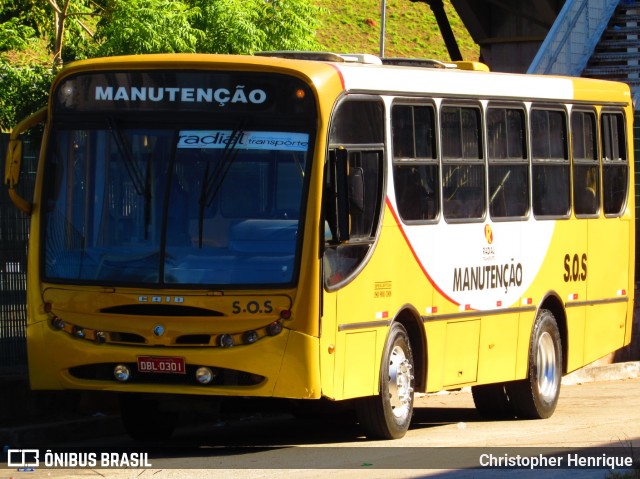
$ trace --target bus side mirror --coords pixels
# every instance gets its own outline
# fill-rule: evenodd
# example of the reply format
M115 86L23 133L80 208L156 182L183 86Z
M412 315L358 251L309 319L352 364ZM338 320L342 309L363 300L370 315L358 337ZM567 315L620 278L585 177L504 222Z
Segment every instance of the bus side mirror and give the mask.
M18 185L21 167L23 148L23 144L21 139L10 139L7 150L5 170L5 183L11 188Z
M9 197L16 207L27 214L31 214L32 204L20 196L16 190L20 178L23 155L23 141L18 137L24 132L45 121L47 112L46 108L42 108L21 122L12 130L8 144L5 167L5 184L8 188Z

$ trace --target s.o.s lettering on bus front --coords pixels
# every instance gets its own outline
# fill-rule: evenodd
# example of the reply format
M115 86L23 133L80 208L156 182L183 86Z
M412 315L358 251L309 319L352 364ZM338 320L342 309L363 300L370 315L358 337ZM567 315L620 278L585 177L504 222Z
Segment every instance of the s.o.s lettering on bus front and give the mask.
M229 103L234 104L263 104L267 99L267 93L261 89L245 90L245 85L236 85L234 89L222 88L182 87L131 87L95 86L95 101L150 102L175 102L198 103L216 103L222 107Z
M254 300L250 300L245 302L241 301L234 301L232 305L232 314L268 314L273 312L273 308L271 300L260 301Z

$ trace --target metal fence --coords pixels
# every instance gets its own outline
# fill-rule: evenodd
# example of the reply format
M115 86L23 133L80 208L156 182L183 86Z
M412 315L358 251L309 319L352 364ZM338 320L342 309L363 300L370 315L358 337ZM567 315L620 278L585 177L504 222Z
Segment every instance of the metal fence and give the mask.
M0 194L0 369L22 371L27 364L26 351L26 283L27 261L27 242L29 234L29 217L15 208L8 195L6 188L2 187ZM32 199L36 173L39 137L35 138L25 138L22 174L18 191L26 199ZM9 135L0 134L0 164L3 172Z

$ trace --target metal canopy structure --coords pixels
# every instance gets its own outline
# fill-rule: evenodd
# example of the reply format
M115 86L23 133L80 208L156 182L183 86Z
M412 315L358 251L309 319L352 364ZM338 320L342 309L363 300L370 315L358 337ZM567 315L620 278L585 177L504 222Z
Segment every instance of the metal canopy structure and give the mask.
M640 108L640 0L450 0L474 40L480 47L480 61L488 65L492 71L522 73L555 74L610 79L629 83L632 89L636 108ZM458 59L459 52L441 0L411 0L429 4L439 24L443 38L452 59Z
M522 73L526 71L554 23L564 4L564 0L452 0L451 2L473 39L480 47L480 60L489 65L492 71Z

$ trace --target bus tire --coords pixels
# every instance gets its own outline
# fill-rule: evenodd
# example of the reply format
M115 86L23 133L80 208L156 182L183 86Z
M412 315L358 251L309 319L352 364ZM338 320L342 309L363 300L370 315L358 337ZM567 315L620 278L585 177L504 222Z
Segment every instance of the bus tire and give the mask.
M370 439L398 439L404 436L410 425L413 412L414 394L413 357L409 337L404 327L399 323L393 323L388 334L382 361L380 377L380 394L360 399L356 406L357 417L361 427Z
M121 419L126 432L133 440L156 442L168 439L173 433L177 425L179 416L178 411L166 411L161 409L158 400L146 398L137 394L124 394L120 396L120 407Z
M554 413L559 396L561 384L563 359L562 354L561 340L556 320L552 312L543 308L537 315L529 348L528 363L528 374L526 379L510 383L507 387L507 393L517 416L521 418L538 419L548 418Z
M475 406L479 414L485 418L490 419L504 419L513 418L515 415L506 390L506 385L503 383L471 386L471 391Z

